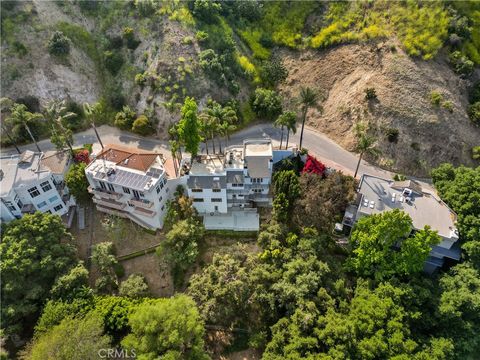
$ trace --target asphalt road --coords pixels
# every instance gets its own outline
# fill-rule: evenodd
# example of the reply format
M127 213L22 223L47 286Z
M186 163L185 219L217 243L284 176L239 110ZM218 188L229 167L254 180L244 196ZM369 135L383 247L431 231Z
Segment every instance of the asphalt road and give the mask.
M311 153L328 166L341 170L345 173L353 175L358 160L358 156L344 149L333 141L323 134L306 127L304 134L304 142L303 147L307 148ZM161 152L168 156L170 153L168 145L168 141L163 141L151 138L144 138L133 134L129 132L120 130L114 127L104 125L97 128L101 139L104 144L120 144L126 146L136 147L145 150ZM275 145L279 144L281 133L280 129L274 127L270 124L258 124L242 130L232 135L228 145L241 144L244 138L264 138L269 137L273 139ZM74 137L75 146L80 146L87 143L94 143L94 152L99 150L100 146L92 128L82 132L76 133ZM386 171L362 161L358 176L364 173L382 177L391 178L392 173ZM55 146L47 139L38 142L39 146L42 151L53 150ZM290 143L299 143L299 128L296 135L290 135ZM35 144L20 146L21 152L28 149L36 151ZM2 155L17 153L14 148L10 148L1 150ZM222 148L225 144L225 140L222 138ZM202 144L202 150L204 151L204 144Z

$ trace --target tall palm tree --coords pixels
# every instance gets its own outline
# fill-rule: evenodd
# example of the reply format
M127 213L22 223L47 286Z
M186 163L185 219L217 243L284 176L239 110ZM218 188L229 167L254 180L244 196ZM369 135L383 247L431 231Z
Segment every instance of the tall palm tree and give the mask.
M228 141L230 140L230 134L236 130L236 126L232 124L231 125L228 121L224 121L220 126L220 132L224 137L225 135L225 147L229 146L228 145Z
M97 129L95 125L95 120L100 114L100 108L99 103L94 103L96 104L91 105L85 102L83 106L85 114L92 127L101 146L101 147L103 151L104 147L99 135Z
M201 112L198 117L200 121L200 131L206 147L206 153L209 154L209 144L208 142L211 137L212 128L212 120L211 116L207 113L205 112Z
M205 112L212 117L212 143L214 143L214 139L215 135L222 135L224 131L224 123L229 123L227 124L233 125L238 122L238 118L235 110L230 106L223 107L218 103L212 100ZM219 151L222 152L221 147L221 142L220 138L218 139L219 145Z
M376 139L372 136L367 135L366 132L358 132L357 135L357 144L355 152L359 154L359 158L357 164L354 176L356 178L362 158L364 154L370 154L374 155L378 153L378 149L375 149L375 145Z
M64 123L70 119L76 116L76 114L72 112L67 112L65 101L57 101L53 100L55 101L50 102L45 109L44 114L46 120L50 122L52 127L52 143L54 143L59 150L63 149L65 145L69 147L71 153L73 156L73 132L69 129L64 126Z
M306 120L308 109L314 107L318 107L319 96L318 92L308 87L302 87L300 91L300 96L299 98L301 106L302 112L302 125L301 129L299 149L301 150L302 148L303 141L304 127Z
M297 130L297 116L295 112L291 111L285 113L285 116L287 116L286 126L287 130L287 134L285 150L286 149L288 148L289 138L290 131L291 131L295 134Z
M34 142L38 152L42 152L38 144L29 127L28 123L37 120L44 118L41 114L37 113L32 113L27 111L27 107L23 104L16 104L12 106L11 112L10 119L13 123L22 124L28 133L33 142Z
M281 127L281 133L280 150L282 147L284 135L284 130L288 125L289 119L291 116L291 114L292 112L284 112L275 120L274 125L277 127ZM294 118L295 116L295 114L293 113Z

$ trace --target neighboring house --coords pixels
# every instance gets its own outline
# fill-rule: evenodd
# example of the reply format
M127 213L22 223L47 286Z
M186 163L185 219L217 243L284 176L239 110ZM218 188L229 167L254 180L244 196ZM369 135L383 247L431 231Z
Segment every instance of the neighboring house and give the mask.
M23 216L23 214L38 211L55 214L62 216L67 214L71 207L75 205L74 199L69 194L68 189L64 183L64 176L71 163L70 156L67 151L52 151L44 153L25 151L24 154L0 157L0 208L0 217L2 222L7 222Z
M433 193L426 191L416 182L412 180L402 181L392 181L368 175L363 175L360 181L356 202L348 207L343 218L343 229L349 232L357 221L362 217L397 209L402 210L411 217L413 224L413 231L422 229L427 225L437 232L442 239L441 243L433 247L431 252L425 264L424 270L428 273L432 273L439 268L447 261L459 261L461 252L458 242L459 236L456 226L457 215L440 199Z
M163 227L163 221L168 200L173 196L176 186L180 184L181 179L175 177L172 164L165 162L161 154L141 151L137 149L124 147L116 145L107 145L85 169L86 175L90 186L88 190L94 195L93 200L99 211L130 219L141 226L151 229L159 229Z
M245 140L242 146L233 146L227 147L222 155L200 155L193 160L187 175L187 186L188 194L193 200L193 204L197 210L204 218L204 224L207 229L253 230L259 230L259 217L256 207L271 206L272 198L270 188L274 158L279 161L291 155L294 150L273 150L271 139L261 139L259 140Z

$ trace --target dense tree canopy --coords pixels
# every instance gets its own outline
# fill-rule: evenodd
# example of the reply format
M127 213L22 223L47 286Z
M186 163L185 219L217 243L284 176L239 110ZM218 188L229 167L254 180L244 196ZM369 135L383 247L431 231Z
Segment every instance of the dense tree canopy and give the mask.
M107 349L111 347L109 337L103 334L103 328L101 319L93 314L89 314L86 318L67 318L61 321L61 323L34 340L25 353L24 359L34 360L57 359L82 360L99 358L99 349Z
M353 248L352 255L349 261L349 266L361 276L371 276L380 280L396 275L409 275L421 271L432 246L439 243L441 239L436 232L430 230L428 226L421 230L416 231L414 235L410 236L413 227L411 218L405 213L399 210L395 210L369 216L360 219L355 226L351 234L350 243Z
M461 238L464 242L463 247L473 262L480 268L480 167L474 168L470 168L462 166L456 168L450 164L444 164L432 171L433 182L441 197L458 215L458 226Z
M282 101L280 95L275 91L261 88L257 88L251 100L251 106L253 110L259 118L270 120L276 119L282 112Z
M70 244L71 236L66 230L59 216L37 212L32 215L27 214L22 219L11 221L2 231L2 241L0 245L1 268L2 312L2 326L14 332L20 331L21 323L31 321L39 312L43 303L47 298L56 278L66 273L75 263L76 249Z
M186 295L178 295L167 299L160 299L140 305L129 317L129 321L132 331L121 343L124 348L136 349L137 354L139 359L152 359L157 358L194 360L209 359L204 350L204 328L202 320L193 300Z
M193 98L187 97L185 100L181 110L182 117L178 125L178 131L180 138L185 145L185 150L193 155L191 156L194 157L197 155L199 146L201 139L199 132L199 123L197 115L197 104Z
M86 202L90 197L88 192L88 188L89 184L85 174L86 163L81 162L72 165L68 171L65 177L65 182L71 194L77 202L82 203Z

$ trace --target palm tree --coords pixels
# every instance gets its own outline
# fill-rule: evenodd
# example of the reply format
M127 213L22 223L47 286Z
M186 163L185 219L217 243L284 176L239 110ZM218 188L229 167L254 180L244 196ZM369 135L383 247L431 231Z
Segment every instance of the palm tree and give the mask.
M44 115L47 120L51 123L52 127L52 143L54 143L59 150L63 149L66 144L69 148L73 157L73 135L72 131L64 126L64 123L70 119L76 116L76 114L72 112L68 112L64 101L56 101L54 100L48 104L45 110Z
M285 149L289 148L288 147L289 139L290 130L291 131L295 134L297 130L297 116L295 112L291 111L285 113L285 116L287 116L287 123L286 121L287 133L286 144Z
M284 128L286 127L288 128L289 121L291 121L292 113L293 115L294 121L296 117L295 113L291 112L292 111L288 111L281 114L274 123L275 126L280 127L281 127L281 133L280 150L282 147L284 135Z
M17 123L22 124L28 133L34 143L39 153L41 150L28 125L28 123L37 120L44 118L41 114L37 113L32 113L27 111L27 107L23 104L15 104L12 108L10 119L13 123Z
M85 104L83 105L85 114L92 127L101 146L101 147L103 151L104 147L97 130L95 124L95 118L97 118L100 114L100 108L99 103L94 103L96 104L91 105L87 103L83 103Z
M230 140L230 136L232 132L236 130L236 126L232 124L231 125L228 121L224 121L220 126L220 132L224 137L225 135L225 147L229 146L228 145L228 141Z
M224 123L229 123L227 124L233 125L238 122L236 111L230 106L223 107L218 103L212 100L205 112L211 117L212 123L212 142L214 145L214 139L215 135L219 135L223 134L224 128ZM219 150L221 153L221 142L220 138L218 139L219 145ZM215 147L214 150L215 153Z
M354 176L356 178L362 158L364 154L370 154L374 155L378 153L378 150L375 149L375 145L376 139L372 136L367 135L366 132L362 131L357 133L357 145L355 150L359 155L359 157Z
M303 141L304 127L306 120L308 110L312 107L318 107L319 96L318 92L308 87L302 87L300 91L300 96L299 98L302 110L302 125L301 129L299 149L301 150Z
M206 148L206 153L209 154L209 147L208 140L210 139L212 130L211 128L212 126L212 120L211 116L207 113L203 112L199 114L200 125L200 129L201 135L204 140Z

